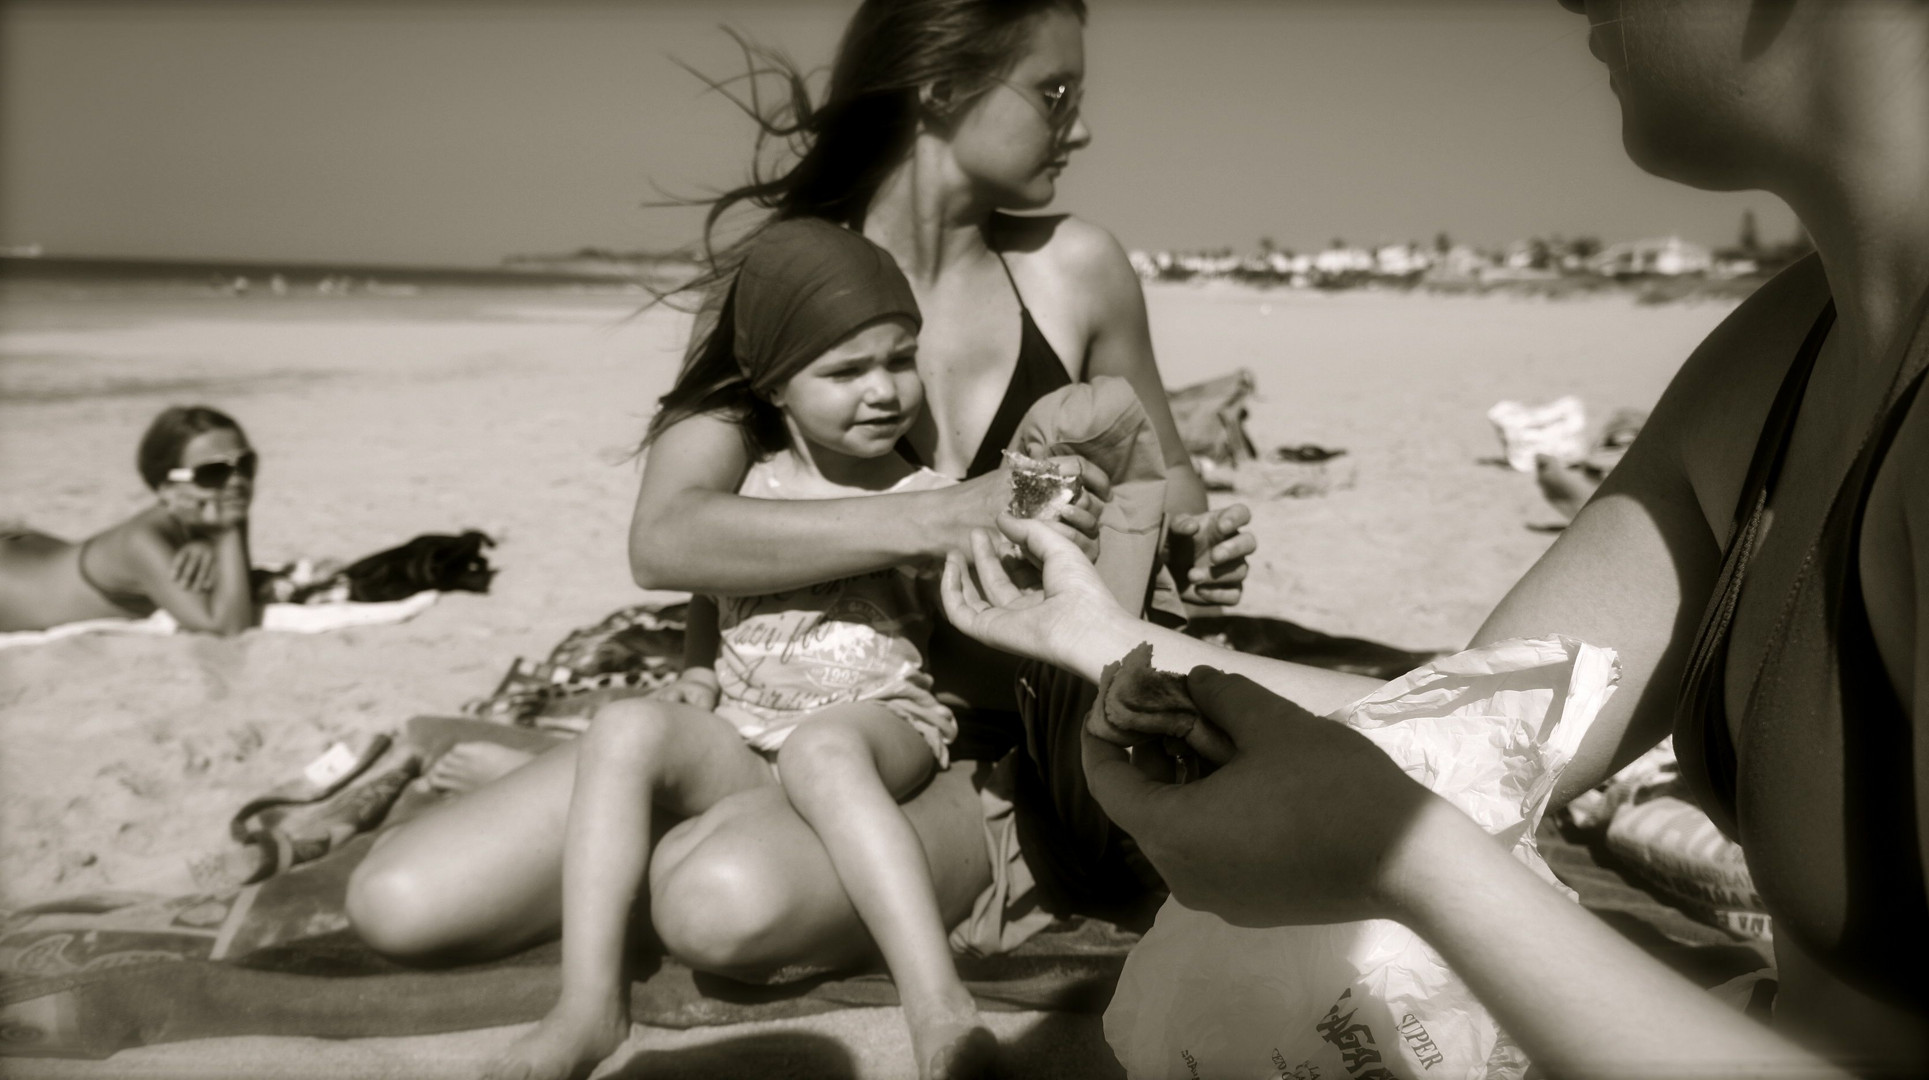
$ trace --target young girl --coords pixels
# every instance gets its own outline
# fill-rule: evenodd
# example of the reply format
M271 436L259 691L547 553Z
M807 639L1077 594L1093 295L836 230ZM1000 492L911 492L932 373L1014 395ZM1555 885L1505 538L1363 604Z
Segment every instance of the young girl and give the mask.
M0 530L0 631L40 630L70 622L107 618L141 618L165 608L184 629L232 635L254 624L255 614L250 588L247 521L257 457L235 420L206 406L176 407L157 415L141 441L137 458L139 472L158 499L152 507L77 544L26 528Z
M563 849L563 986L558 1004L534 1030L515 1043L492 1076L579 1076L615 1049L630 1029L623 957L628 925L647 871L656 811L693 817L734 792L777 783L822 840L854 905L873 935L898 985L922 1077L975 1075L986 1069L995 1044L956 974L924 850L897 804L945 764L956 721L932 695L923 657L936 595L909 567L878 571L783 592L693 601L684 674L665 694L604 709L580 743ZM652 435L694 412L728 415L738 424L755 461L738 487L746 495L769 499L841 499L940 487L952 481L906 462L895 449L924 404L916 363L917 303L890 256L854 232L818 219L794 219L770 226L750 247L708 346L686 367L652 425Z

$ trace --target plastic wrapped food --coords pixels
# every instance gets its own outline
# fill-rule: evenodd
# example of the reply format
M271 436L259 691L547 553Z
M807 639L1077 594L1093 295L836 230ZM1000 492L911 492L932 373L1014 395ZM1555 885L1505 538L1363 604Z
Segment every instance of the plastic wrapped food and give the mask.
M1006 450L1001 452L1011 473L1012 492L1007 511L1017 518L1052 517L1055 507L1070 505L1083 491L1078 477L1061 474L1052 463Z
M1184 1078L1370 1077L1407 1079L1521 1077L1527 1062L1482 1005L1432 948L1400 923L1382 920L1320 926L1244 929L1168 900L1126 964L1104 1022L1106 1037L1130 1076ZM1613 688L1619 670L1613 652L1565 638L1502 641L1424 665L1333 715L1355 725L1414 777L1511 845L1514 856L1563 892L1534 847L1533 836L1556 781Z

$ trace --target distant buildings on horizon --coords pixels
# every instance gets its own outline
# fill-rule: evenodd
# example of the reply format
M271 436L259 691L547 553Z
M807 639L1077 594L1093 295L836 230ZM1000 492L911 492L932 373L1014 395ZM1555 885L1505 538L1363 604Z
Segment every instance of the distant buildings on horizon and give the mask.
M1243 254L1227 249L1212 251L1132 251L1129 258L1142 280L1169 281L1228 279L1283 287L1329 289L1378 286L1459 288L1567 282L1578 285L1627 283L1655 279L1702 279L1720 281L1757 278L1780 268L1810 250L1805 239L1767 249L1755 241L1752 220L1744 220L1741 245L1721 250L1672 236L1604 245L1595 238L1534 237L1495 249L1456 244L1443 234L1431 245L1401 243L1365 248L1338 241L1318 252L1293 252L1262 241L1259 250Z

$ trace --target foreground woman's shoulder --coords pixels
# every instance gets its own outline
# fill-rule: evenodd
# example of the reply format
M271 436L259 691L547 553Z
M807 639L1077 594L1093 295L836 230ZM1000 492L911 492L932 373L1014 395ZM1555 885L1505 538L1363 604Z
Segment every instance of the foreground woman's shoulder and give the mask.
M1067 313L1087 327L1111 325L1122 315L1143 308L1139 279L1122 244L1104 227L1071 215L999 215L994 216L991 229L991 243L1004 256L1026 297L1036 307L1040 299Z
M1746 442L1751 448L1777 389L1830 295L1818 261L1811 257L1797 262L1760 287L1721 322L1690 354L1657 406L1650 426L1676 443L1688 459L1719 460L1728 456L1723 449L1732 443Z
M1020 215L998 214L992 219L991 234L993 245L1010 260L1041 264L1059 272L1075 274L1122 270L1131 274L1129 258L1122 246L1110 232L1101 226L1069 214L1043 215Z

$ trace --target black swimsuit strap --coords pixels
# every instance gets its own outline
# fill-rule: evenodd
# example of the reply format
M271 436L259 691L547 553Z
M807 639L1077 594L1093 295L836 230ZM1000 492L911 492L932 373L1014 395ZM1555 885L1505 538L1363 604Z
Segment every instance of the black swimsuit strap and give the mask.
M1021 335L1016 360L1001 401L966 471L965 478L970 479L997 470L1002 464L1002 451L1007 448L1031 406L1046 394L1073 383L1060 358L1039 329L1002 254L995 252L1019 305ZM926 464L907 439L900 439L897 449L900 455L915 464Z
M1737 835L1736 808L1737 758L1728 722L1723 682L1734 615L1772 491L1787 456L1797 416L1818 356L1835 320L1836 310L1832 298L1818 315L1791 364L1766 417L1734 511L1720 572L1692 649L1677 704L1675 747L1682 777L1704 811L1731 839Z

